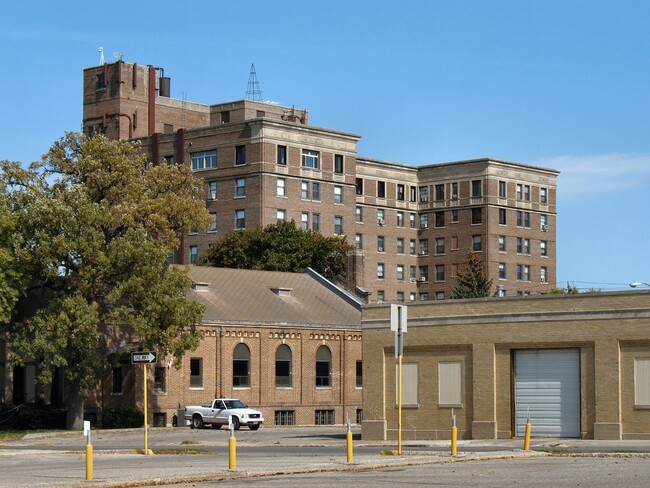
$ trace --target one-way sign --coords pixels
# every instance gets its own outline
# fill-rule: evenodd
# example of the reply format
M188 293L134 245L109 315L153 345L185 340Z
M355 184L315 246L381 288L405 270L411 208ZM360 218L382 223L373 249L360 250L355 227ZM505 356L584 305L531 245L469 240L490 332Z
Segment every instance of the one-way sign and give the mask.
M157 360L156 352L148 351L150 352L131 352L131 364L146 364L155 363Z

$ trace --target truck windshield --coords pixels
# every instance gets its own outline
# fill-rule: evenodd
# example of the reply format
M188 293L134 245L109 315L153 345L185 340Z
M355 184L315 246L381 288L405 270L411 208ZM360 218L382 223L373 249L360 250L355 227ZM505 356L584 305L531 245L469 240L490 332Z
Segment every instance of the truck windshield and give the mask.
M243 408L247 408L247 407L242 401L238 400L225 400L224 403L226 404L226 408L228 409Z

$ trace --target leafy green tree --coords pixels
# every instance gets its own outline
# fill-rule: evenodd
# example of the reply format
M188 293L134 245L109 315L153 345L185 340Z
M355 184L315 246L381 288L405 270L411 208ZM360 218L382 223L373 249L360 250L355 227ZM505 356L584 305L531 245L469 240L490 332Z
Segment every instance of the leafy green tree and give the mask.
M24 282L23 276L19 264L15 260L12 251L12 238L15 232L16 220L12 213L8 198L9 192L5 184L0 179L0 326L9 322L13 314L14 308L22 291Z
M451 296L452 299L474 298L488 297L491 295L492 281L488 276L485 265L474 252L469 252L459 271L458 282L452 291Z
M194 325L201 321L202 307L185 299L191 281L180 269L166 265L166 258L179 244L178 236L194 228L209 225L209 216L203 203L202 185L186 166L149 166L136 144L70 133L53 145L42 161L24 169L18 163L0 162L0 188L4 188L12 219L12 241L11 258L18 263L29 280L27 291L17 304L18 313L5 331L11 346L11 361L19 365L30 357L39 361L39 380L43 385L51 381L55 370L62 367L66 378L67 428L81 428L84 401L94 391L107 365L109 348L126 334L138 338L143 349L154 349L162 356L171 354L178 358L185 351L196 347L200 341Z
M205 254L199 259L198 264L217 267L292 272L301 272L307 267L311 267L328 278L332 278L340 274L345 274L347 263L347 252L353 248L342 236L326 237L319 233L300 229L292 221L272 224L262 228L231 231L215 242Z

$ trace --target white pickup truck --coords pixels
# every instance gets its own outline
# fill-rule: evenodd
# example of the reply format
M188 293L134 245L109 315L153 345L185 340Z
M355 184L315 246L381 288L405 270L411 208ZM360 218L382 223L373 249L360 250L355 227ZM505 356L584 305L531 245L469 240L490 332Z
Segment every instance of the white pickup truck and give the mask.
M184 418L190 421L190 427L199 429L208 424L212 425L213 428L218 429L223 425L228 425L230 416L232 416L233 428L238 431L241 425L245 425L251 430L257 430L262 424L264 420L260 411L249 408L241 401L237 399L227 398L219 398L214 400L210 405L198 406L186 406Z

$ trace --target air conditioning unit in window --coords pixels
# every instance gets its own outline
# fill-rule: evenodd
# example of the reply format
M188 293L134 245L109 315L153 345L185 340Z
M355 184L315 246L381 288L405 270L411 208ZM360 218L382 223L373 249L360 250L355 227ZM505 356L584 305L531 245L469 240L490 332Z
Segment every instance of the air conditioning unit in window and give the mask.
M423 256L428 254L427 251L425 251L423 250L419 252L419 255Z
M428 202L428 197L426 196L421 196L420 198L420 202Z
M384 248L382 247L378 247L378 252L384 252Z
M412 283L416 283L417 279L416 281L416 278L410 278L410 282Z
M419 279L420 282L427 282L427 277L425 276L421 276Z
M381 218L379 218L378 221L378 225L382 226L385 225L385 220Z
M545 224L540 226L542 231L547 232L549 228L549 226Z
M428 223L421 223L421 228L423 229L427 229L428 227Z
M208 200L216 200L216 192L211 192L208 196Z

